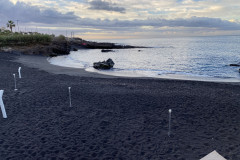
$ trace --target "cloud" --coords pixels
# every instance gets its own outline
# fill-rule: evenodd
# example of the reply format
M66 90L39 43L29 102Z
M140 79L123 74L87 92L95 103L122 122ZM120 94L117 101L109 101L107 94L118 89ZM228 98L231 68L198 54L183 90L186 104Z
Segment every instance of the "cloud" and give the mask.
M131 20L133 21L127 20L116 20L118 19L113 20L109 20L107 19L103 20L97 19L99 20L87 19L81 19L81 22L78 24L86 25L90 25L101 28L107 28L111 29L112 28L116 28L116 30L122 28L122 29L135 28L139 28L143 26L149 26L157 28L162 27L176 27L197 28L211 28L223 30L240 30L240 24L233 22L222 20L219 18L196 17L195 17L190 17L192 18L180 19L181 18L168 20L166 19L156 19L136 20Z
M52 9L40 9L40 8L36 6L32 6L22 2L17 2L14 6L14 4L8 1L2 0L0 0L0 14L2 17L3 18L2 21L5 20L10 20L10 19L14 21L18 20L23 23L28 23L32 22L35 23L54 24L59 24L64 22L68 22L72 21L77 20L78 17L73 14L75 13L71 12L68 12L64 14Z
M136 19L136 18L121 20L117 17L116 18L113 16L109 18L99 18L97 19L93 16L84 16L89 18L79 17L83 14L76 14L76 12L67 12L67 10L64 12L52 8L40 6L34 6L30 4L32 3L16 2L15 4L7 0L0 0L0 23L5 26L8 20L12 20L15 21L19 19L20 27L34 28L38 27L48 31L47 27L54 33L63 33L67 30L74 30L80 32L82 34L90 32L93 33L105 33L110 35L113 33L120 34L125 33L130 35L133 33L142 33L144 37L145 34L152 35L154 34L152 33L168 31L174 33L174 32L183 33L190 33L194 32L198 33L212 31L210 32L221 31L225 31L225 33L236 33L240 31L240 26L239 21L232 20L230 21L219 18L201 17L194 16L189 18L174 18L170 19L153 17L155 18L146 18ZM92 1L91 3L95 2L100 3L104 2L102 5L102 9L106 6L110 7L107 9L112 11L111 8L116 4L103 1ZM129 13L124 14L119 14L124 16ZM115 15L115 13L111 13L111 15ZM114 11L117 11L116 7ZM108 14L106 11L104 14ZM86 6L86 11L88 8Z
M150 20L149 23L153 26L161 26L178 27L190 27L209 28L213 28L225 30L239 30L240 25L236 23L225 20L223 20L219 18L198 17L193 17L184 19L180 18L170 20L162 19L156 20Z
M232 22L218 18L198 17L185 18L168 19L152 18L140 20L120 20L116 19L112 20L107 19L101 20L103 19L82 18L77 16L72 12L62 13L52 9L41 9L36 6L32 6L22 2L17 2L14 6L14 4L8 1L4 0L0 0L0 15L7 20L13 19L13 21L20 20L20 22L31 23L39 23L47 25L51 25L62 26L67 24L75 26L95 27L96 28L107 29L132 28L139 28L143 26L162 27L184 27L207 28L214 28L224 30L240 30L240 23ZM100 1L93 1L91 2L103 4L106 6L109 6L109 3Z
M115 3L112 3L100 0L94 0L90 2L91 7L88 8L94 10L99 10L112 11L116 12L125 13L125 11L126 9L122 7L117 7Z

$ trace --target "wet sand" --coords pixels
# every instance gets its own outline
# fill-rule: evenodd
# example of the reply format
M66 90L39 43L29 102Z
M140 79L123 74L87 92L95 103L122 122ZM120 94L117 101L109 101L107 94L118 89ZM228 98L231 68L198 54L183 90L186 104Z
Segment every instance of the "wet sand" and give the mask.
M144 78L125 78L113 77L86 72L84 70L53 66L43 62L42 57L35 57L31 60L23 57L17 62L19 55L13 55L0 53L0 89L4 90L3 100L5 105L8 117L7 119L0 118L0 159L23 160L42 159L87 159L91 160L104 159L169 160L198 160L214 150L229 160L240 160L240 87L239 83L220 83L162 79ZM22 79L17 79L17 85L18 91L14 91L13 73L17 73L18 67L22 67ZM172 109L171 137L168 136L168 109ZM72 87L72 108L69 107L68 86Z

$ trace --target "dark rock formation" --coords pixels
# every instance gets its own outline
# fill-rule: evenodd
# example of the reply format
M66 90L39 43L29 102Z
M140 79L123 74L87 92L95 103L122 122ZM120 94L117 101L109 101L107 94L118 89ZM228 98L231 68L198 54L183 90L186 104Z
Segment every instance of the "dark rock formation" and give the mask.
M67 40L53 40L52 44L50 45L52 49L52 52L58 55L66 55L70 53L70 48Z
M102 49L106 50L117 49L121 49L138 48L150 48L148 47L136 46L126 45L122 45L113 43L103 42L97 42L87 41L80 38L69 38L68 40L70 43L71 49L71 51L73 47L78 49L82 48L91 49Z
M240 63L236 64L230 64L230 66L240 66Z
M8 47L13 51L19 52L24 54L33 55L40 55L53 57L61 55L67 55L72 51L76 51L79 49L102 49L102 52L109 52L113 50L111 49L118 49L137 48L146 48L148 47L134 46L126 45L122 45L111 43L102 43L87 41L80 38L66 38L62 36L54 38L51 42L45 44L41 43L37 44L33 44L22 46L17 45L11 46Z
M10 46L9 49L10 47L12 51L16 51L20 52L24 54L31 55L40 55L54 57L60 55L66 55L70 53L70 46L68 41L66 40L62 40L54 39L56 40L52 40L52 42L45 44L34 44L23 46Z
M84 42L85 41L80 38L69 38L68 40L70 49L71 51L75 51L80 49L84 49L86 48L82 45Z
M101 52L115 52L113 50L109 49L102 49Z
M104 70L113 68L114 64L113 60L109 58L107 61L97 62L93 63L93 67L96 69L103 69Z

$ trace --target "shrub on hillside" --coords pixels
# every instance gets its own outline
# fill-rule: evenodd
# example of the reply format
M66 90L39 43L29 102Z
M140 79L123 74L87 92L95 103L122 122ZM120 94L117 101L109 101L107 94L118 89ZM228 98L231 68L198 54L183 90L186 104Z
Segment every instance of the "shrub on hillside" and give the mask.
M54 40L59 41L66 41L66 37L64 35L60 35L56 37L55 36Z
M33 34L13 33L1 33L0 36L0 44L1 46L14 45L27 45L39 43L48 43L52 41L53 36L45 34L41 34L37 33Z

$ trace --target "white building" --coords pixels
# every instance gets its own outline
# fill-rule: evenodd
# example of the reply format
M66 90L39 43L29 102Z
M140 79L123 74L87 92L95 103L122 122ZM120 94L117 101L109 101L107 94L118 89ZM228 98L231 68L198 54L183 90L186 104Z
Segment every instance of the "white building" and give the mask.
M7 29L5 27L1 27L0 30L0 32L3 32Z

